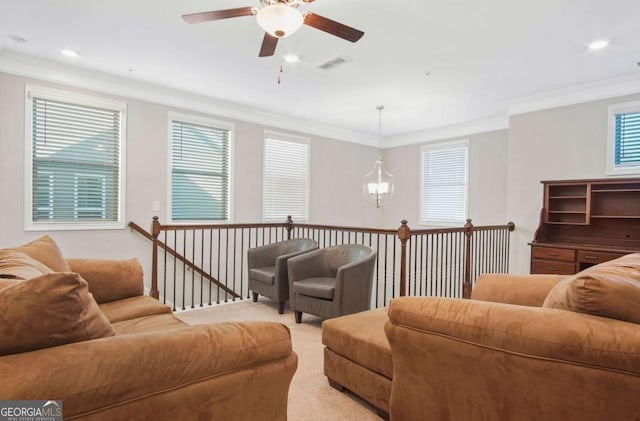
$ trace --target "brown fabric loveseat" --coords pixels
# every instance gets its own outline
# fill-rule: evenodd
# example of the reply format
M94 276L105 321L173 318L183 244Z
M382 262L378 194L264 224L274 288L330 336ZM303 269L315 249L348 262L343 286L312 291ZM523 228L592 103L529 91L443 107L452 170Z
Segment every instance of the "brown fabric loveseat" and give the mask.
M325 321L323 325L323 342L325 346L325 373L334 387L346 387L389 415L392 420L567 420L640 419L640 401L637 397L640 379L640 253L595 266L573 276L486 274L478 278L470 300L432 297L404 297L392 300L389 309L379 309Z
M297 366L297 356L292 350L289 330L281 324L269 322L227 323L189 326L174 317L169 308L143 293L142 269L136 260L118 260L64 259L54 242L46 236L23 247L0 250L0 400L63 400L64 420L132 420L253 419L257 414L264 419L286 420L288 388Z

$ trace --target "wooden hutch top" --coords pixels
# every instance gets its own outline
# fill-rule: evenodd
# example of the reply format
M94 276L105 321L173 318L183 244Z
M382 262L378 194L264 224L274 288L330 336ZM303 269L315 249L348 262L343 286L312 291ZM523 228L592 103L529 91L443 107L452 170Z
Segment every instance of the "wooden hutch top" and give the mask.
M594 264L634 252L640 252L640 178L608 178L604 179L565 180L541 181L544 186L543 206L540 223L532 242L532 273L574 273ZM573 271L569 271L569 262L573 263ZM564 266L555 262L565 262Z

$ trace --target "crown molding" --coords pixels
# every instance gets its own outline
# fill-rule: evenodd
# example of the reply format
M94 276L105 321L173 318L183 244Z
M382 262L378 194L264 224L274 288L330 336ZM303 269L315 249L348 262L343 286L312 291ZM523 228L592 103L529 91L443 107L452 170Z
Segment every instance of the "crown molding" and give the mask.
M579 84L559 89L542 92L517 99L510 102L509 107L509 115L514 115L594 101L637 93L640 93L640 73L631 73L622 76Z
M504 116L498 116L498 117L476 120L468 122L433 128L409 133L386 137L383 142L384 148L389 148L435 141L451 138L508 129L509 124L508 117Z
M149 102L224 118L234 119L280 129L370 146L377 146L378 141L377 137L369 134L348 130L290 116L272 113L233 102L191 93L184 91L155 84L147 83L121 76L113 75L98 71L22 54L4 49L0 50L0 72L3 72L65 85Z

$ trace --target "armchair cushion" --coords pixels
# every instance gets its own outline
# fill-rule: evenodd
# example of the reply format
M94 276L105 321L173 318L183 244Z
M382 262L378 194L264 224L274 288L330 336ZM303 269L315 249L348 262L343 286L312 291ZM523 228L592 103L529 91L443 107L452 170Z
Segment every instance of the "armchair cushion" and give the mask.
M0 289L0 355L12 354L92 339L113 336L114 332L110 323L101 311L92 296L88 291L87 283L77 273L50 273Z
M249 274L251 279L259 281L269 285L273 285L275 277L275 266L270 267L266 267L254 268L249 270Z
M39 276L46 273L52 273L51 269L37 260L22 252L10 249L0 250L0 278L7 278L25 280Z
M295 282L293 285L293 292L295 293L323 299L332 300L334 297L336 282L336 278L326 277L315 277Z
M40 238L22 246L10 249L25 254L42 263L55 272L71 272L70 268L63 256L61 251L58 246L52 238L48 236L44 236Z
M558 283L549 293L543 304L544 307L560 309L606 317L640 324L640 253L626 255L620 258L591 267Z

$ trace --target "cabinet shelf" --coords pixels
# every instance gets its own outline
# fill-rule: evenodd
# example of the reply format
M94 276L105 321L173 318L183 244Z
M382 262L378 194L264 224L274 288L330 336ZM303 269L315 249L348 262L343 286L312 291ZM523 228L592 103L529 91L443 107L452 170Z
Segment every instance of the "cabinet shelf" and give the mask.
M631 192L636 192L640 193L640 189L631 188L625 189L599 189L593 188L591 193L610 193Z
M640 215L593 215L592 213L591 218L602 219L640 219Z
M566 199L581 199L585 200L586 198L587 197L583 195L577 196L576 195L570 196L559 196L555 195L557 196L549 196L549 199L559 199L557 200Z

